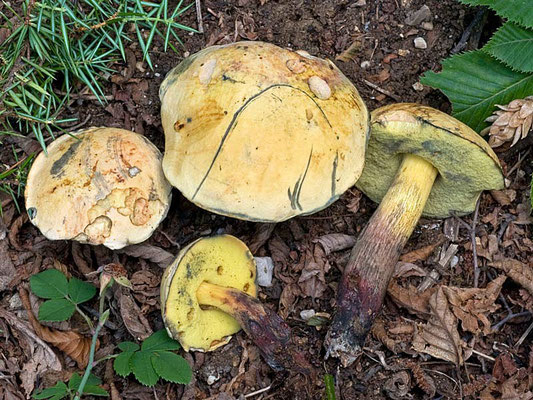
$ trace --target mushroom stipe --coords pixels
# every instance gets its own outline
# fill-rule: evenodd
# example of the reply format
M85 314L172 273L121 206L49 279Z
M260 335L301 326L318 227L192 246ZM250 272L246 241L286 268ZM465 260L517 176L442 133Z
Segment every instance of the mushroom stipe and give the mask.
M350 365L357 357L376 316L380 310L387 287L403 248L422 214L444 217L453 214L466 214L472 212L482 191L503 188L503 175L497 157L485 141L468 127L446 114L432 108L414 104L395 104L372 111L371 134L365 167L357 186L371 198L381 203L360 235L353 249L339 286L337 296L337 309L325 341L328 355L339 357L344 366Z
M277 315L262 305L256 297L255 272L255 261L245 244L229 234L196 240L181 251L174 262L166 269L161 285L161 299L163 319L169 334L180 342L184 350L211 351L227 343L241 327L258 347L268 364L275 370L288 369L307 374L311 372L311 367L301 352L299 352L287 324Z

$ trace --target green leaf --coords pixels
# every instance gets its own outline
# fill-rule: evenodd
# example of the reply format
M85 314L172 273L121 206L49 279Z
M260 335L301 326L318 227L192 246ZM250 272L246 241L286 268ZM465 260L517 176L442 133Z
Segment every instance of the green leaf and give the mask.
M90 373L82 393L97 396L102 396L106 397L109 395L108 392L99 386L102 382L100 378ZM82 378L78 373L74 373L69 381L68 386L71 391L76 392L81 384Z
M129 351L131 352L136 351L140 349L139 345L133 342L125 341L127 342L122 342L118 344L118 348L123 351Z
M442 72L438 73L431 71L426 72L420 81L424 84L441 90L449 99L452 103L454 116L478 132L487 125L484 121L493 111L495 104L506 104L516 98L524 98L531 93L533 86L533 75L513 71L505 65L482 51L475 51L449 57L442 62Z
M96 293L96 287L86 282L80 280L76 278L71 278L68 284L68 294L71 299L77 304L85 302L91 299Z
M53 300L48 300L41 304L38 314L38 319L41 321L65 321L71 317L75 310L75 305L68 300L64 299L51 299Z
M134 353L133 351L124 351L117 356L114 360L113 365L115 372L119 375L123 377L127 377L132 371L131 359Z
M533 29L524 28L511 22L507 22L501 27L497 31L486 45L482 49L514 69L525 72L533 72Z
M46 399L50 398L52 400L59 400L64 398L68 393L67 387L65 383L61 382L57 382L55 386L45 389L33 395L33 399Z
M149 352L157 351L172 350L176 350L180 348L180 344L176 341L168 336L167 332L164 328L154 333L144 340L142 344L142 351L151 351Z
M56 269L50 269L34 275L30 278L30 286L33 293L39 297L44 298L51 299L64 298L68 291L68 283L64 274Z
M462 3L474 6L479 5L488 6L499 15L512 21L533 29L533 8L531 5L531 0L460 0Z
M140 351L134 353L130 360L130 363L132 371L139 382L146 386L154 386L160 378L153 367L151 360L152 353L147 351Z
M152 364L156 372L164 379L174 383L187 384L190 382L192 375L192 371L186 360L182 357L176 354L166 351L154 352L152 355Z

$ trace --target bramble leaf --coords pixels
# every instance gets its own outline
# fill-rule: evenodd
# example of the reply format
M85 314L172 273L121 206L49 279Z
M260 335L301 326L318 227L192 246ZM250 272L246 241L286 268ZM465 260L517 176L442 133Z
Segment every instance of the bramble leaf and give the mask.
M533 75L514 71L486 53L478 50L450 57L442 61L442 72L438 73L431 71L426 72L419 82L441 90L449 99L453 106L453 115L476 131L480 131L487 125L484 121L492 112L495 104L506 104L516 98L523 98L530 94L533 84Z
M33 399L43 399L56 400L60 400L67 396L68 392L66 384L60 381L55 384L55 386L45 389L33 395Z
M473 6L479 5L480 6L487 6L496 12L500 16L527 27L533 28L533 7L531 7L531 0L458 0L464 3Z
M114 361L113 364L114 369L117 374L123 377L127 377L132 371L131 363L131 359L134 353L133 351L124 351L117 356Z
M156 372L159 374L161 378L174 383L187 384L190 382L192 375L192 371L186 360L182 357L176 354L166 351L161 352L154 352L152 356L152 364Z
M68 289L68 283L64 274L56 269L49 269L32 276L30 279L30 286L33 293L39 297L49 299L54 299L63 298L67 295Z
M133 342L125 341L127 342L122 342L118 344L118 348L125 352L128 351L132 352L140 349L139 345Z
M108 392L99 386L98 385L102 384L101 379L96 376L90 373L88 379L83 390L83 394L106 397L109 395ZM69 381L68 386L71 391L76 392L78 389L83 378L78 374L74 373Z
M506 64L513 69L524 72L533 72L533 29L528 29L511 22L508 22L501 26L489 41L482 49Z
M96 287L86 282L80 280L76 278L71 278L68 284L68 294L71 299L77 304L85 302L91 299L96 293Z
M139 382L146 386L154 386L157 382L159 380L159 376L154 369L151 360L152 353L148 351L139 351L134 353L130 360L130 363L132 371Z
M169 337L165 329L163 329L154 333L144 340L142 344L142 351L151 351L176 350L180 348L180 344L175 340Z
M75 310L75 305L69 301L65 299L54 299L43 302L39 308L38 317L39 321L64 321L70 318L73 314Z

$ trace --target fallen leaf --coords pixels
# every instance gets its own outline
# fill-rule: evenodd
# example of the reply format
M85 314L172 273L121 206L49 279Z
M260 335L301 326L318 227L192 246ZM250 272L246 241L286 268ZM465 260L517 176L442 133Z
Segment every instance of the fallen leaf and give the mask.
M130 280L133 289L132 291L135 298L143 305L155 306L159 300L159 291L160 293L159 285L162 278L147 270L139 270L133 274Z
M62 331L41 325L33 313L27 291L19 286L19 295L24 307L27 312L28 318L35 332L40 338L56 347L73 359L77 363L79 368L83 369L87 366L91 343L91 338L83 336L77 332L71 331ZM99 347L99 342L97 342L96 349Z
M389 378L384 382L383 389L387 395L387 398L394 400L399 400L407 398L411 387L411 379L409 373L404 370L395 373Z
M288 315L292 312L297 299L301 295L301 291L298 285L294 283L290 283L285 285L280 296L279 305L279 313L282 318L286 319Z
M436 242L404 254L400 257L400 261L409 263L413 263L417 261L425 261L432 254L436 247L437 247L445 242L445 237L440 237Z
M529 291L529 293L533 295L533 269L532 267L517 260L509 258L494 262L488 265L506 272L506 275Z
M17 272L9 254L8 248L9 248L7 239L2 239L0 242L0 292L2 292L8 288L11 281Z
M351 198L346 206L347 210L355 214L359 211L360 201L362 197L362 192L358 190L351 190L348 192L354 196Z
M395 279L392 279L388 287L387 293L397 305L406 309L410 312L423 318L427 316L430 311L429 306L429 299L437 289L434 287L422 292L418 292L417 288L411 285L406 288L399 285Z
M137 340L143 340L150 336L153 332L147 319L142 313L141 310L127 289L120 287L115 292L118 298L120 313L124 323L129 333Z
M284 241L276 234L271 237L268 243L268 248L271 254L271 257L275 263L279 263L283 266L287 265L289 261L289 257L290 249Z
M437 358L449 361L459 366L463 363L461 340L457 328L457 319L450 309L447 298L442 287L438 287L429 300L430 317L427 323L415 331L413 342L413 348L417 351L429 354Z
M252 254L255 255L260 248L264 246L264 244L268 241L272 234L276 225L275 223L259 223L261 224L256 224L256 228L253 234L252 239L249 240L249 244L248 246Z
M388 331L392 334L398 335L403 334L410 334L414 333L414 325L411 323L405 323L399 322L401 323L395 323L394 326L390 327Z
M508 353L502 353L497 357L493 367L492 376L499 382L503 382L513 375L519 370L512 358Z
M357 57L361 50L363 45L363 35L357 35L354 39L350 46L335 58L338 61L347 62L353 60Z
M175 258L173 254L159 247L143 243L144 244L131 245L124 248L119 251L121 253L127 254L128 256L140 258L151 261L152 262L158 264L161 268L165 268L173 262Z
M397 346L398 342L388 336L384 323L383 319L379 318L374 321L371 331L372 335L387 347L391 352L396 353L397 351Z
M353 247L355 244L356 240L355 236L348 235L340 233L333 233L331 234L327 234L313 240L314 243L319 243L323 247L326 256L333 252L347 249Z
M427 271L420 267L414 264L407 262L403 262L399 261L396 265L394 270L393 277L398 278L404 278L414 276L422 277L427 275Z
M329 270L330 266L327 260L325 252L321 246L315 245L311 247L313 250L311 253L311 249L307 248L304 257L304 266L299 277L298 282L304 296L308 296L314 299L322 296L327 287L325 279L325 273Z
M443 286L443 290L447 297L455 316L461 320L463 330L478 334L482 332L486 335L491 332L491 324L486 314L495 312L500 306L494 303L498 297L501 290L502 286L506 279L506 275L501 275L489 283L486 288L460 288ZM482 323L483 327L481 330L477 321Z

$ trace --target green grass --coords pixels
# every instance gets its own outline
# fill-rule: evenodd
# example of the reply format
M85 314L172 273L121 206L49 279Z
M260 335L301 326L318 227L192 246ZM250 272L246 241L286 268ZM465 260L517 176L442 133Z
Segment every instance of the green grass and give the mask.
M64 123L72 123L75 119L63 116L65 105L71 102L71 94L87 91L95 95L101 103L105 103L103 81L113 73L115 63L126 58L124 49L133 41L137 41L143 53L143 60L153 69L150 50L155 38L160 37L164 50L178 51L175 45L183 44L179 36L180 31L197 32L193 29L178 22L192 4L184 5L182 0L174 7L169 6L168 0L155 2L135 0L25 0L17 11L5 1L1 0L0 27L8 29L10 35L0 45L0 146L5 135L33 136L45 150L47 140L64 133ZM32 160L32 155L15 167L2 165L0 172L0 189L17 199L21 194L27 172ZM13 149L17 163L19 157Z

